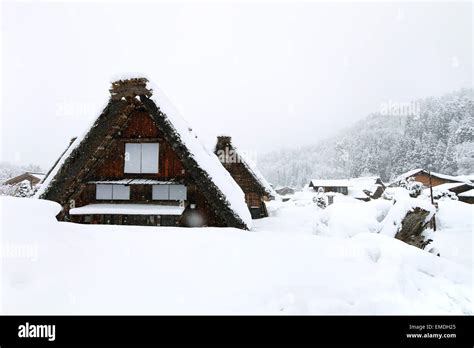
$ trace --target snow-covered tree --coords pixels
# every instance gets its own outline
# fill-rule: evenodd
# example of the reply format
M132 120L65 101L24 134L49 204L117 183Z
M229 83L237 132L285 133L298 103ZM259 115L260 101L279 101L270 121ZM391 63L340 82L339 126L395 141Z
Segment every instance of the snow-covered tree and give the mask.
M322 187L321 186L318 190L317 195L313 197L313 201L319 208L323 209L327 207L328 205L328 199Z
M424 188L424 185L421 183L416 181L414 177L410 177L407 181L406 188L408 190L411 197L418 197L422 192Z
M433 199L440 200L458 200L458 198L456 194L455 193L448 190L435 190L437 191L433 192Z
M18 197L31 197L34 193L34 191L32 189L30 182L27 180L23 180L19 185L17 191L16 189L15 196Z
M18 187L14 185L0 185L0 196L15 196L15 193Z
M455 149L456 153L457 174L461 175L469 173L474 173L474 142L466 142L457 145Z
M413 105L419 105L419 115L399 116L388 116L380 114L372 114L357 122L349 128L332 137L321 140L314 145L286 150L279 150L259 158L259 164L264 175L275 185L302 187L314 178L344 178L361 176L368 174L381 176L384 181L392 180L402 173L417 168L423 168L436 172L454 175L469 174L473 172L471 164L471 145L462 145L468 143L474 143L474 90L464 89L441 97L433 97L415 101Z

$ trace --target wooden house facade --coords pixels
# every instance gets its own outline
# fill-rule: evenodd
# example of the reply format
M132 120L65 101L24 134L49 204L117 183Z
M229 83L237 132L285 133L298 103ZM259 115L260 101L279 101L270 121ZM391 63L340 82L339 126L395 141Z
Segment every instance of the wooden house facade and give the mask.
M309 187L313 189L313 190L317 192L321 189L325 192L339 193L344 195L348 195L349 188L350 184L348 180L340 179L341 180L325 179L314 179L310 180Z
M426 170L422 169L415 169L408 172L402 174L398 176L390 186L397 186L403 180L407 180L410 178L414 178L414 180L421 183L426 187L430 187L430 176L431 178L431 184L433 187L444 184L449 183L453 183L464 182L460 178L453 176L448 175L434 172L430 172Z
M249 159L233 145L230 136L218 136L215 148L215 153L223 165L234 179L238 183L245 195L245 200L249 210L253 219L257 219L267 217L268 213L265 202L275 198L276 194L263 176Z
M243 192L213 154L208 153L173 108L165 96L150 89L146 78L134 78L112 82L111 97L108 104L85 136L75 139L49 173L37 196L41 198L58 202L64 207L57 219L79 223L100 224L167 226L219 226L249 229L251 218L246 208Z
M317 192L321 189L326 193L337 193L349 196L356 199L364 201L369 201L373 199L377 199L381 197L385 189L385 186L380 177L374 177L363 177L347 179L315 179L311 180L308 186L310 188ZM332 197L333 195L329 194L328 196Z

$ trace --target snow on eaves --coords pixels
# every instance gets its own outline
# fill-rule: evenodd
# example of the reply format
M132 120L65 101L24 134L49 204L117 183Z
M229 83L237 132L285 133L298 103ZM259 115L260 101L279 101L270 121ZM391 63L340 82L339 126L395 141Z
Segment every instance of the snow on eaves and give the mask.
M446 183L438 185L433 187L433 192L438 192L449 191L458 187L463 186L469 186L473 187L474 185L474 184L469 184L461 182L456 182L458 183ZM426 188L423 190L423 194L427 196L430 196L430 188Z
M43 173L29 172L27 172L31 175L35 177L40 180L43 180L45 176L45 174Z
M311 183L313 187L348 187L351 185L350 184L349 180L345 179L314 179L310 180L310 184Z
M246 224L249 229L252 227L252 219L245 201L244 193L213 153L208 151L200 142L166 96L157 86L148 81L148 86L152 88L153 94L152 99L167 117L181 139L202 170L206 172L223 195L232 211ZM99 116L93 120L91 125L85 129L82 135L77 137L64 153L50 172L36 193L34 197L38 198L45 193L55 178L65 161L80 144L85 139L91 128L93 128L99 117ZM134 78L139 75L131 74L133 75L126 75L127 78ZM100 111L104 110L109 100Z
M36 198L40 198L48 189L54 180L56 176L66 160L79 145L86 137L89 132L95 125L104 109L105 109L109 102L108 99L103 105L97 117L93 118L89 124L85 127L81 135L77 136L74 141L70 144L57 162L40 184L39 188L33 197Z
M468 182L466 181L474 182L474 174L469 174L467 175L460 175L456 176L457 179L461 181Z
M458 194L458 196L463 197L474 197L474 189L473 189L466 191L462 193Z
M278 195L276 192L260 171L258 169L256 164L244 151L240 151L239 148L234 145L232 145L235 152L236 152L237 156L241 158L243 164L247 169L265 190L267 194L272 197L277 197Z
M90 128L88 128L81 137L77 137L73 142L67 149L63 154L49 173L44 179L42 183L38 185L39 188L33 197L35 198L39 198L48 190L50 186L54 181L56 176L66 160L76 148L77 148L88 132Z
M416 168L418 169L411 170L402 174L399 175L396 179L392 181L390 185L396 184L397 183L402 180L405 180L419 173L423 173L427 174L429 173L428 171L421 168ZM470 181L466 178L461 177L463 176L453 176L445 174L433 172L431 172L431 176L436 177L442 179L458 182L470 183Z
M222 165L216 155L208 150L198 139L189 126L169 100L165 94L155 85L149 82L148 85L152 88L153 94L151 98L167 117L181 139L181 140L202 170L206 172L223 195L227 201L229 206L234 212L247 226L250 229L252 225L252 219L248 208L245 202L245 197L243 192L238 184L234 180L226 169Z

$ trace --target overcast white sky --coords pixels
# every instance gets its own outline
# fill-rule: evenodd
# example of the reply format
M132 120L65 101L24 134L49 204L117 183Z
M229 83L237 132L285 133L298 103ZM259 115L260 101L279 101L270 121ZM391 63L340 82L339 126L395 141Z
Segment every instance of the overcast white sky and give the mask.
M266 2L258 4L248 2L168 3L35 3L3 2L1 17L2 52L1 139L0 159L17 163L37 163L46 168L50 166L72 137L80 133L101 111L109 96L109 81L117 74L142 71L167 94L204 143L211 147L217 134L231 134L243 149L261 153L282 148L310 144L375 111L385 102L407 102L417 98L441 94L472 85L472 2L448 2L401 3L348 2L326 3Z

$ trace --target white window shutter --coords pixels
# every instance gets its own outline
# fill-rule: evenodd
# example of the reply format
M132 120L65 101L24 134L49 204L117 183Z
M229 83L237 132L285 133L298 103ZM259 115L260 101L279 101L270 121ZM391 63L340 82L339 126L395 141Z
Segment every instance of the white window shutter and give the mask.
M159 143L142 143L142 150L141 173L159 173Z
M152 199L155 200L169 200L169 185L153 185L152 190Z
M169 199L172 200L186 200L187 196L187 190L185 185L170 185L169 194Z
M125 159L124 172L127 173L141 173L141 144L127 143L125 145L125 156L124 161Z
M112 193L112 185L104 184L97 184L96 187L96 199L99 200L111 200L113 196Z
M113 187L112 196L114 200L129 200L130 198L130 186L122 185L112 185Z

